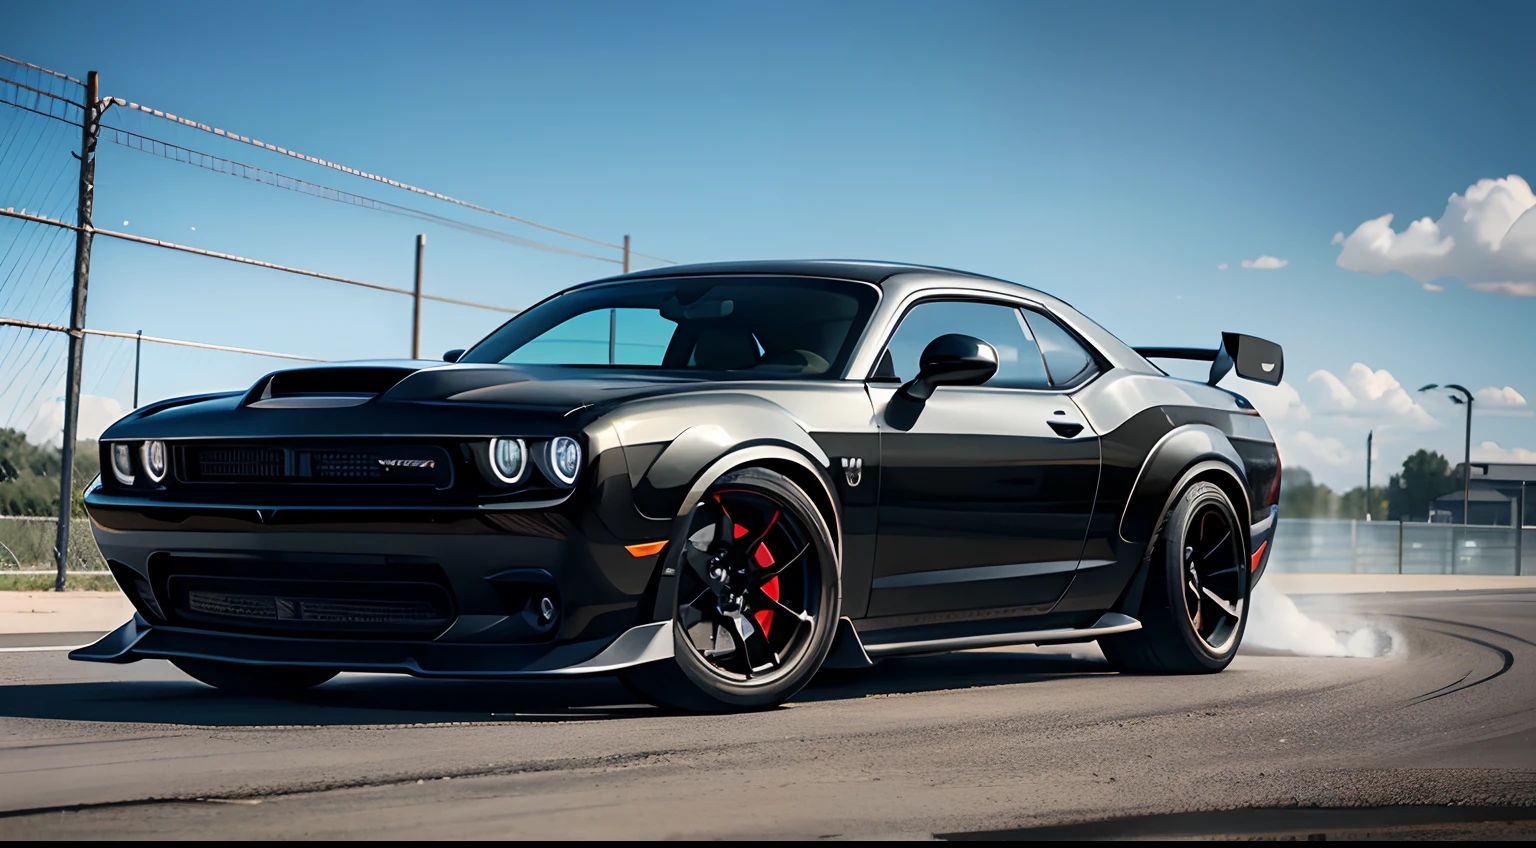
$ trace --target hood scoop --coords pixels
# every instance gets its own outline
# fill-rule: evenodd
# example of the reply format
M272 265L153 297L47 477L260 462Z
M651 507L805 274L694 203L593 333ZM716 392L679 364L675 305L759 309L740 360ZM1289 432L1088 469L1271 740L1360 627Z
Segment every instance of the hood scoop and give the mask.
M260 379L246 395L242 405L257 408L331 408L357 406L372 400L418 370L414 367L386 365L364 365L360 366L324 366L276 372Z

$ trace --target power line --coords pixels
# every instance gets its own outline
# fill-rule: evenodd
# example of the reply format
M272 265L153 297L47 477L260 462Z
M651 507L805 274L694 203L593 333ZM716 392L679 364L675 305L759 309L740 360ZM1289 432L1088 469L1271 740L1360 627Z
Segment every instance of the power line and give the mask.
M83 82L67 75L26 62L2 55L0 55L0 59L17 65L26 67L39 72L83 86Z
M28 90L40 95L83 109L85 105L62 96L4 77L0 77L0 83L5 83L19 88Z
M119 128L104 126L103 131L109 141L135 150L219 173L248 179L263 184L360 207L432 221L461 230L536 249L616 264L621 264L619 260L556 246L512 234L473 225L458 220L360 195L205 153Z
M146 342L238 353L302 361L321 362L326 360L292 354L275 352L143 335L142 340ZM64 326L0 317L0 325L3 325L65 333L69 333L70 329ZM125 339L139 339L139 334L90 329L84 329L79 332L88 335Z
M98 235L220 259L387 292L415 296L415 291L366 282L263 261L109 230L91 228L91 232ZM512 314L518 314L521 310L435 295L421 294L422 299ZM78 231L78 226L45 217L16 212L10 208L0 209L0 217L10 217Z
M622 251L622 246L536 222L405 183L257 140L119 98L106 98L112 103L218 136L363 178L520 223L553 233ZM674 261L632 251L633 256L639 256L668 264L678 264Z

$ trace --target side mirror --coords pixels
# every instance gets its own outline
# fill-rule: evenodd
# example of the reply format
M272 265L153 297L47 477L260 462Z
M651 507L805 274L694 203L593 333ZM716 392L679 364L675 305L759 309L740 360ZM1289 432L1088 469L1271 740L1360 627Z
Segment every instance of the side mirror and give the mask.
M925 401L930 398L937 387L943 385L979 385L990 379L998 371L998 357L995 349L985 341L964 334L948 334L935 339L927 345L920 358L920 369L917 377L902 387L900 393L914 400Z
M452 363L457 363L466 351L465 349L454 349L446 352L442 357L445 362Z

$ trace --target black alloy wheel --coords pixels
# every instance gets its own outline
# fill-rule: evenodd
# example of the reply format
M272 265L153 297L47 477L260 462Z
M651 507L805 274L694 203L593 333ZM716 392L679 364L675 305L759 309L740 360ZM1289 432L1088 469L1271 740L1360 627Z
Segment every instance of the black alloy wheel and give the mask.
M1236 654L1245 627L1250 587L1250 568L1238 515L1226 493L1216 484L1201 481L1187 487L1161 523L1145 564L1145 582L1137 615L1143 629L1102 638L1098 641L1107 659L1120 670L1151 673L1208 673L1223 670Z
M1184 609L1192 631L1212 653L1220 654L1228 650L1236 637L1243 619L1246 582L1242 555L1232 541L1240 536L1230 520L1230 511L1215 503L1206 503L1190 519L1184 546L1181 553Z
M824 520L804 492L786 477L763 469L748 469L727 474L693 507L682 545L663 559L677 571L674 622L674 659L626 672L625 681L647 700L672 708L699 711L761 708L781 703L801 688L819 667L829 648L839 610L836 553Z

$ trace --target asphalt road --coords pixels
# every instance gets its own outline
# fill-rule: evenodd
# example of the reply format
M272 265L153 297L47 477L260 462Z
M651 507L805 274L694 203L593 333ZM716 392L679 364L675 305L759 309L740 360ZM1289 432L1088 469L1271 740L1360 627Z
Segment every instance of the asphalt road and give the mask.
M784 709L742 716L676 716L633 705L623 689L608 681L550 685L483 684L358 675L340 677L297 703L224 697L155 661L126 666L81 665L51 651L0 653L0 838L855 837L1078 837L1144 835L1360 835L1529 838L1536 834L1536 590L1302 598L1302 608L1323 621L1342 620L1345 608L1361 610L1394 636L1394 655L1376 660L1244 655L1220 676L1134 677L1108 673L1099 660L1060 653L990 651L890 661L868 672L819 681Z

